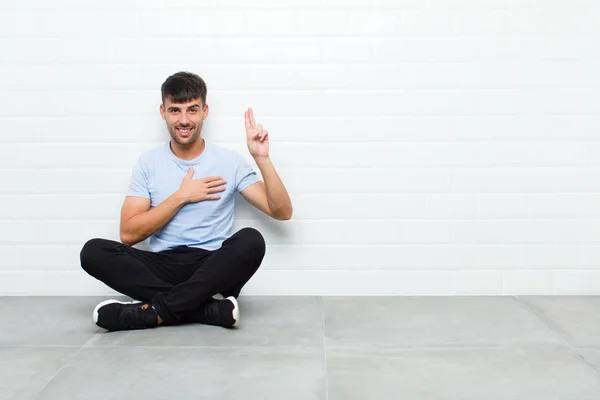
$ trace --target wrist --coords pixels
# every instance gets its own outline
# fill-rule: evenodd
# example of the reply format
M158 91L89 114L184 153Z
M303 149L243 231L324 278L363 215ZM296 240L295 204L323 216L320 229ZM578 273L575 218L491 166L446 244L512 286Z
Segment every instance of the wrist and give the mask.
M184 197L180 191L181 190L178 190L174 193L173 193L172 197L178 207L181 207L188 203L188 200Z
M266 164L271 162L271 160L269 156L254 156L253 158L257 165Z

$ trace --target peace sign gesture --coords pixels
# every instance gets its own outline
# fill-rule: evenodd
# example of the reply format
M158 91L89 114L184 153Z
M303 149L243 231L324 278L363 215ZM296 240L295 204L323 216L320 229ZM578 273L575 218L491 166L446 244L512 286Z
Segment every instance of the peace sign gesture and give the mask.
M251 107L245 113L245 122L247 143L250 153L254 158L261 157L268 157L269 153L268 131L260 124L257 125Z

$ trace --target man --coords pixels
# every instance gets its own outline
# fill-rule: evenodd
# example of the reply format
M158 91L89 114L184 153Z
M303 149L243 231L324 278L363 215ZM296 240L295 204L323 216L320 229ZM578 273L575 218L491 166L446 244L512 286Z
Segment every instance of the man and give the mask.
M265 241L255 228L243 228L231 236L235 196L238 192L252 205L275 219L288 220L293 215L290 198L269 157L268 131L255 121L252 108L245 112L246 137L248 148L264 178L264 183L241 155L207 141L201 137L203 121L208 118L207 91L205 82L197 74L178 72L167 79L161 87L162 97L160 112L166 123L171 139L165 145L142 153L134 167L127 195L121 211L120 242L97 238L89 240L83 247L80 255L82 269L115 290L137 300L132 302L109 300L101 303L93 310L93 321L106 330L139 329L196 322L232 328L238 324L240 316L237 299L242 288L259 268L265 253ZM148 238L151 251L144 251L131 246Z

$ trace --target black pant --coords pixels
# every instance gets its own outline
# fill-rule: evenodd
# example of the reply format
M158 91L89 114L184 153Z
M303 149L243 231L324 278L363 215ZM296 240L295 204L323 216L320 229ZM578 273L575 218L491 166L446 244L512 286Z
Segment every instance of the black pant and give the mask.
M225 297L231 296L238 297L242 288L259 268L265 253L265 242L263 236L255 228L243 228L224 241L221 248L214 250L208 250L183 246L174 249L158 252L143 251L115 241L97 238L89 240L83 247L80 254L81 265L84 270L113 289L134 299L151 302L165 323L193 322L205 303L211 300L213 295L219 293Z

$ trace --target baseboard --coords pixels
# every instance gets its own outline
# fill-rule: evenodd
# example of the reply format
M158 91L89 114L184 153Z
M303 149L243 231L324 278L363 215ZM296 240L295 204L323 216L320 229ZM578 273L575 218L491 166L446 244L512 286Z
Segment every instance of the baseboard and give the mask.
M600 286L599 271L467 271L440 270L406 271L385 270L363 271L327 270L259 270L244 289L243 295L429 295L554 295L558 294L595 295L600 294ZM114 291L81 270L40 271L0 271L0 295L6 296L105 295L115 295Z

